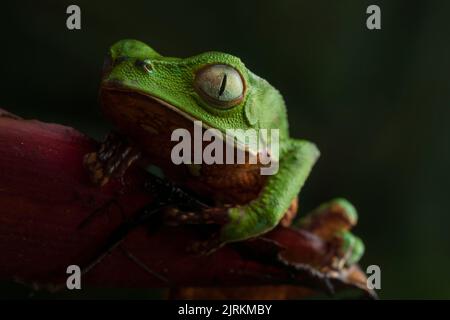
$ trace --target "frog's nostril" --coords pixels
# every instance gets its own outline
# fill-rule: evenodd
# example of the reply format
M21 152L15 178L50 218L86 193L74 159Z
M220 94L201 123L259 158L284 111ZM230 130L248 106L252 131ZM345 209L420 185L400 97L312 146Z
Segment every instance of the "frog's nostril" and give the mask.
M104 59L103 68L103 72L106 73L108 72L115 66L130 59L129 57L124 56L120 56L114 59L112 58L111 54L108 54Z
M151 60L146 59L144 60L136 60L136 66L142 69L148 73L149 73L153 71L153 67L150 61Z

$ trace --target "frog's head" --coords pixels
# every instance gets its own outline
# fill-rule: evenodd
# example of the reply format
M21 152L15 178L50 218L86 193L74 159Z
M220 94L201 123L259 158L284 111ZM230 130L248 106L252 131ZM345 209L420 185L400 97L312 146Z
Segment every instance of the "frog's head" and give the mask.
M133 40L123 40L114 44L110 49L104 65L104 72L101 92L118 92L138 95L147 99L153 103L157 102L191 120L200 120L205 126L218 129L223 132L227 129L270 129L275 128L280 129L280 139L287 135L287 122L283 99L276 89L263 79L251 73L237 57L228 54L217 52L209 52L184 59L167 57L162 56L147 45L139 41Z

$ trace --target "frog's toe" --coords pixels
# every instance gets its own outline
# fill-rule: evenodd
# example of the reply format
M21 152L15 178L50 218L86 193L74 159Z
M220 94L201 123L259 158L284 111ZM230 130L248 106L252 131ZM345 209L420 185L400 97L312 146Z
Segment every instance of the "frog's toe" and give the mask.
M358 262L364 254L365 248L364 244L360 238L354 235L348 231L343 231L338 233L332 243L334 243L336 247L337 251L336 255L336 259L334 263L336 268L341 268L345 266L349 266Z
M225 243L221 242L219 237L217 234L213 234L210 239L201 241L197 241L193 242L190 246L187 247L187 251L194 254L201 255L209 255L213 253L222 247Z
M320 206L316 209L297 222L297 226L315 234L330 244L334 251L334 260L332 264L336 268L341 268L358 262L364 252L364 245L360 238L353 235L349 230L356 225L358 218L357 212L354 206L349 202L342 198L336 198Z
M84 165L88 170L92 182L97 185L102 186L106 184L112 177L121 178L125 175L126 170L141 157L141 153L134 147L128 144L127 139L113 132L107 135L105 141L100 146L99 151L86 154L83 160Z
M87 168L91 182L92 182L96 185L102 186L108 182L109 181L109 177L104 169L101 161L99 161L96 151L85 155L83 162L83 163L86 169Z
M340 214L343 218L350 226L354 226L356 225L358 220L358 216L356 208L347 200L343 198L337 198L330 201L329 205L332 209L333 210L339 212Z
M166 209L164 213L164 219L166 224L171 225L196 224L216 224L221 225L225 224L228 220L228 208L224 207L211 208L207 208L200 210L197 212L192 212L181 210L179 208L171 207Z
M354 206L348 201L342 198L337 198L323 204L304 217L297 221L296 225L302 229L306 229L321 236L322 238L329 239L333 238L336 234L344 230L349 230L356 225L358 218L357 212Z
M291 203L288 209L285 213L283 217L280 222L280 224L284 227L290 227L295 218L297 214L298 208L298 197L295 197L291 202Z

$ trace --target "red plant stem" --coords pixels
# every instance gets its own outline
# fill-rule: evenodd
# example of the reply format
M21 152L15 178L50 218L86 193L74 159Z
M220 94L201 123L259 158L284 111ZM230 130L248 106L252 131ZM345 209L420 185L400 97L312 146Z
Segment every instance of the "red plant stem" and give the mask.
M95 142L73 129L65 126L0 116L0 279L42 284L55 283L64 283L68 265L84 265L96 256L110 234L128 218L152 201L152 196L143 190L143 183L148 174L141 168L132 168L123 181L113 181L101 188L92 185L82 164L83 156L97 147ZM83 277L83 284L112 287L221 286L290 283L304 279L304 274L293 275L288 269L279 265L266 264L242 253L233 246L227 246L208 256L197 255L187 252L186 247L200 237L193 227L141 226L129 233L121 245L122 250L116 248ZM317 261L326 257L326 244L310 233L279 227L266 236L285 248L296 261L305 262ZM99 211L88 225L80 229L79 225L94 211ZM130 257L138 258L138 264Z

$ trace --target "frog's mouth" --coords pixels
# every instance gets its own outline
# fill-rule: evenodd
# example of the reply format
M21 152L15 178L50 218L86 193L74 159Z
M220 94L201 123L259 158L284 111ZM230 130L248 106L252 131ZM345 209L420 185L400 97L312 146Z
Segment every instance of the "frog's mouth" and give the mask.
M166 108L175 113L179 115L193 123L195 121L200 121L189 114L181 110L175 106L159 98L138 90L131 90L124 87L119 83L108 81L108 84L103 86L100 91L100 100L104 110L108 108L115 108L115 103L106 102L106 97L113 95L120 97L120 96L124 97L125 95L131 97L137 101L148 102L148 108L149 114L155 110L155 104L162 108ZM202 122L204 129L212 128L203 122ZM124 102L123 99L118 99L120 104ZM126 105L130 107L130 101L127 101Z
M100 92L100 100L103 111L107 117L111 119L119 129L130 131L132 126L139 126L149 132L156 134L170 130L170 134L174 129L183 128L189 130L193 129L195 122L201 121L202 129L205 130L214 128L206 123L181 110L175 106L159 98L137 90L131 90L113 82L109 82L102 86ZM250 145L241 143L234 143L234 147L240 150L256 155L258 154L257 148L251 147ZM229 136L226 130L216 129L222 134L216 135L222 142L233 141L237 137Z

